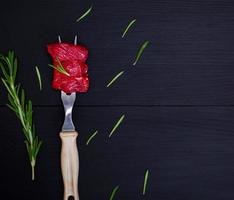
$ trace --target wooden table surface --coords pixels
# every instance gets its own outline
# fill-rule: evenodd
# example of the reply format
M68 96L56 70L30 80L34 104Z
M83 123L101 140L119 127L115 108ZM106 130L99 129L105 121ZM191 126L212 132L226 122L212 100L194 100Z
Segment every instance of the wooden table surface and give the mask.
M62 200L63 188L60 167L60 142L59 135L64 115L59 92L51 89L52 70L47 65L52 61L46 51L46 44L58 41L56 35L60 34L63 41L72 42L77 33L79 43L87 45L90 51L89 59L90 91L86 94L78 94L73 116L76 127L79 133L78 142L80 157L80 167L79 188L81 200L89 200L108 199L113 188L119 184L119 190L114 199L137 200L229 200L234 199L234 28L234 2L230 0L114 0L65 0L20 0L1 1L0 10L0 52L5 53L9 50L14 50L19 60L18 75L17 79L25 89L28 98L32 99L34 107L34 117L37 133L43 141L43 147L38 159L35 182L30 181L30 168L19 121L11 111L5 106L7 99L5 88L0 84L0 127L1 132L0 149L1 166L0 168L1 196L8 200ZM150 43L136 66L131 66L139 46L147 39ZM116 120L123 114L127 116L112 138L107 138ZM125 74L111 88L106 88L106 84L121 70L125 70ZM123 40L121 34L128 22L135 18L138 21ZM78 24L75 20L92 4L93 10L90 16ZM146 169L150 171L146 195L142 195L144 173ZM39 91L35 68L36 64L40 70L44 90ZM99 129L98 136L87 146L85 144L91 133Z

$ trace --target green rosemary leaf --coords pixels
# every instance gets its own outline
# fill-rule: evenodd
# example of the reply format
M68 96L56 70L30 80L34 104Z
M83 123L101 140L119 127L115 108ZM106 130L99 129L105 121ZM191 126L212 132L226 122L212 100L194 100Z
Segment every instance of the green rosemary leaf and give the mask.
M25 94L24 89L21 89L21 105L25 105Z
M12 92L9 86L8 85L6 80L2 78L3 79L1 79L8 92L11 96L13 96Z
M36 150L35 155L37 156L42 145L42 141L39 141L36 145ZM37 136L37 138L38 138L38 137Z
M97 129L88 139L86 143L86 145L90 145L89 144L93 138L97 135L98 131Z
M26 129L23 128L22 130L25 137L26 137L26 142L27 140L28 144L30 139L28 134L26 130ZM19 118L20 120L20 117Z
M9 77L2 63L0 63L0 67L3 74L6 78L8 81L10 79L10 75Z
M125 115L122 115L114 126L109 135L109 139L110 138L119 126L121 124L125 117Z
M111 195L109 199L109 200L113 200L115 196L117 191L118 191L119 187L120 186L116 186L112 191Z
M8 92L7 96L10 104L13 105L15 104L14 100L10 94Z
M6 57L5 60L8 66L9 72L9 74L12 78L12 74L13 74L11 65L10 58ZM10 56L11 56L10 52L9 55Z
M51 64L49 64L49 66L63 74L68 75L66 76L70 76L70 75L63 67L59 66L55 66Z
M18 115L18 109L16 109L17 105L16 107L16 103L12 96L8 93L7 95L8 97L9 105L10 105L14 108Z
M70 75L64 68L59 66L58 69L60 72L61 73L66 74L64 75L70 76Z
M14 53L11 51L8 52L8 57L5 58L10 62L8 63L13 63L13 58L14 60L13 56L14 58Z
M58 66L55 66L50 64L48 65L61 73L66 74L64 75L70 76L70 75L64 68L58 57L56 57L56 61L58 64Z
M59 67L63 68L62 64L59 59L60 58L56 57L56 60L59 65Z
M136 65L142 54L147 46L148 46L149 42L150 41L146 41L141 45L140 49L139 49L134 62L133 65Z
M31 157L30 149L29 145L30 146L28 142L28 140L23 141L25 142L27 150L29 154L29 157Z
M12 111L17 112L17 110L12 106L10 104L6 104L6 106L12 110Z
M89 9L76 20L78 22L85 18L85 17L89 15L92 10L93 6L91 5Z
M40 72L37 66L35 66L36 73L39 85L40 92L42 89L42 84Z
M144 181L142 194L145 195L147 187L148 180L149 174L149 170L146 170L144 178Z
M20 84L18 84L17 86L16 84L15 91L16 89L16 94L19 95L20 88Z
M35 147L35 146L37 143L37 139L38 138L34 137L33 144L34 147ZM32 150L32 155L35 155L36 149L37 148L34 148Z
M107 85L106 87L110 87L120 76L125 72L123 71L120 72L116 75L114 77Z
M13 73L12 75L14 82L16 77L17 71L17 67L18 69L17 62L18 64L17 59L16 57L14 61L12 58L12 62L14 62L14 64L12 65L14 65L13 69Z
M41 146L41 141L36 137L35 136L35 131L33 127L32 116L33 113L32 104L30 100L26 103L25 100L25 93L23 89L21 88L20 84L16 84L15 82L15 78L17 74L17 59L16 59L13 51L9 51L7 56L0 55L0 68L2 72L4 78L1 78L2 81L8 93L8 99L9 103L7 105L15 114L19 119L21 123L23 133L26 139L25 138L25 143L30 161L32 172L32 180L34 180L34 170L37 157L37 155Z
M27 109L26 111L27 115L27 122L30 127L32 126L32 111L33 113L32 108L32 103L29 99Z
M133 19L133 20L129 22L129 23L125 29L122 35L122 38L124 38L126 34L136 21L136 19Z

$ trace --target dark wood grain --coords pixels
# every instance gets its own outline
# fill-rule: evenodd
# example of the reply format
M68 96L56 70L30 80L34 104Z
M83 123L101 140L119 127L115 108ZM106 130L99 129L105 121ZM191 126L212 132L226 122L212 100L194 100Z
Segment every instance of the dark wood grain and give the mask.
M23 84L36 105L59 105L58 93L52 91L50 84L52 75L48 65L51 61L46 51L46 44L57 41L57 35L61 34L63 41L73 41L74 35L78 33L78 41L88 46L90 50L89 62L91 85L88 95L79 95L79 104L84 105L144 105L233 105L234 99L234 69L234 42L233 38L234 32L234 3L230 1L221 1L211 0L201 1L197 0L185 1L174 0L160 1L147 1L143 2L138 0L130 1L81 1L69 0L65 2L52 0L48 1L33 1L23 0L19 2L13 0L3 3L0 9L1 22L0 39L0 52L5 52L9 49L14 49L19 57L20 63L18 80ZM149 40L150 44L136 67L132 67L132 63L138 48L144 40ZM119 70L127 70L126 74L109 90L104 87ZM90 4L94 5L93 14L81 22L76 24L76 19ZM133 18L137 18L137 23L124 40L120 37L125 26ZM44 88L41 94L38 90L34 66L40 67ZM1 106L5 103L4 93L0 97Z
M74 112L74 121L79 132L78 144L80 155L80 192L81 200L108 199L114 186L121 186L115 199L182 200L229 200L234 198L233 186L234 182L234 56L234 2L230 0L149 0L145 1L133 0L98 0L94 1L60 0L20 1L11 0L1 2L0 11L0 52L5 53L10 49L15 51L19 59L18 80L26 90L27 96L34 101L34 115L37 131L44 143L38 162L35 183L30 180L30 170L20 125L15 116L5 106L7 100L5 90L0 82L0 129L1 133L0 148L1 163L0 167L1 195L8 199L41 200L62 199L62 180L60 170L60 141L58 136L63 120L63 112L59 92L51 89L52 70L47 66L51 61L46 51L46 44L57 41L57 34L61 35L63 41L72 41L77 33L79 42L88 46L90 51L88 62L91 86L88 94L78 94ZM145 40L149 40L150 44L137 65L133 68L132 63L140 44ZM149 184L146 196L141 196L144 172L146 168L150 170ZM127 116L111 139L107 137L115 122L123 113ZM138 20L125 39L121 39L122 32L127 23L134 18ZM92 4L94 9L91 15L79 24L75 20ZM126 70L125 74L110 88L105 87L109 80L121 70ZM44 90L39 92L35 70L35 64L40 68ZM89 135L98 129L99 133L89 146L84 145Z
M188 199L192 200L199 199L232 199L234 195L232 186L234 178L233 168L234 158L233 154L234 150L233 130L234 108L142 108L138 107L132 108L125 107L111 108L100 107L102 108L74 108L74 120L79 134L78 143L81 167L80 172L80 191L81 199L107 199L113 187L119 185L120 189L116 199L135 199L139 198L148 199ZM37 168L37 181L33 184L30 180L30 173L25 150L17 119L6 109L1 107L1 112L7 115L1 119L1 128L5 131L0 134L5 141L1 142L0 151L2 160L1 169L2 195L8 195L8 199L62 199L62 182L59 167L60 142L58 134L64 111L59 107L47 108L35 108L35 117L38 133L44 142ZM147 196L141 197L144 169L150 169L150 175ZM108 135L115 121L122 113L126 113L126 118L110 140ZM97 136L87 147L85 143L90 134L96 129L100 130ZM13 187L15 192L11 193Z

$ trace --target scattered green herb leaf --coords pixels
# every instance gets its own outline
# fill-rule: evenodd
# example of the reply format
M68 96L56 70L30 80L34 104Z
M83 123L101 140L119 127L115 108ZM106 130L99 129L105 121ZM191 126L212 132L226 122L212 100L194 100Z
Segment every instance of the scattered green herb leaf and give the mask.
M82 15L76 20L78 22L82 20L84 18L89 15L92 10L93 6L91 5L89 9Z
M120 76L125 72L123 71L120 72L116 75L114 77L107 85L106 87L110 87Z
M61 73L66 75L69 76L71 75L65 70L60 61L57 57L56 60L57 61L59 65L57 66L55 66L51 64L48 65Z
M136 19L133 19L133 20L129 22L129 23L125 29L122 35L122 38L124 38L126 34L136 21Z
M70 74L66 72L67 71L63 68L58 66L57 67L51 64L48 65L61 73L66 75L69 76L70 76Z
M137 55L133 64L134 65L136 65L142 54L147 46L148 46L149 42L150 41L145 41L141 46L139 50L138 51Z
M148 180L149 174L149 170L146 170L144 178L143 190L142 194L145 195L147 187Z
M116 186L112 191L111 195L109 199L109 200L113 200L115 196L117 191L118 191L119 187L120 186Z
M111 131L109 135L109 139L115 131L119 126L121 124L125 117L125 115L122 115L117 122Z
M8 92L8 96L9 104L6 105L16 114L16 115L19 119L23 128L23 132L25 137L25 143L29 157L32 173L32 180L34 180L35 176L35 167L38 153L42 144L42 142L38 137L35 132L35 127L32 120L33 111L32 107L32 103L29 99L28 102L25 102L25 94L24 89L22 89L20 85L15 82L17 71L17 60L14 55L14 51L9 51L7 56L0 55L0 67L2 72L5 78L1 78L2 81L4 85Z
M97 129L88 139L86 143L86 145L90 145L89 144L93 138L97 135L98 131Z
M35 66L35 68L38 80L39 85L39 89L42 90L42 84L40 72L37 66Z

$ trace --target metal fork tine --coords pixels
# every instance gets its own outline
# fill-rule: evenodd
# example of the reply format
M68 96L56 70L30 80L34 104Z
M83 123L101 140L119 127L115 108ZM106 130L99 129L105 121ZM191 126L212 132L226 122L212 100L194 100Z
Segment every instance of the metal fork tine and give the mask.
M64 122L62 127L62 131L75 131L75 127L72 120L72 111L74 103L76 98L76 94L75 92L70 94L71 95L67 95L65 92L61 91L61 97L63 104L64 108L65 116Z
M77 45L77 34L74 39L74 45Z
M63 104L65 113L65 117L64 122L62 127L62 131L66 132L67 131L75 131L75 127L72 120L72 111L73 107L76 97L76 93L74 92L70 94L69 95L62 91L61 92L61 97ZM59 34L58 37L59 43L62 43L61 38ZM74 42L75 45L77 42L77 37L76 35Z
M61 39L60 35L58 35L58 40L60 44L62 42Z

